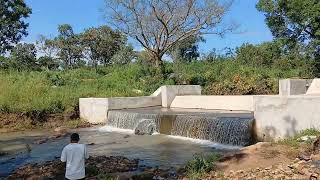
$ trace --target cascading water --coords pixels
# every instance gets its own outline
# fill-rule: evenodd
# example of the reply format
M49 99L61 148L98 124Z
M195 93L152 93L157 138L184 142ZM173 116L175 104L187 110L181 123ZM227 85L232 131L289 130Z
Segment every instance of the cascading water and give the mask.
M178 115L175 120L173 124L173 128L172 129L171 134L177 136L181 136L199 139L211 140L211 141L220 143L225 144L237 145L242 146L249 145L253 141L252 137L253 119L232 117L212 117L214 118L197 116L182 115Z
M160 116L156 114L148 114L136 112L115 111L111 111L109 112L108 113L108 119L106 125L110 126L123 129L138 130L144 133L149 134L151 133L147 133L151 131L154 132L159 132L159 128L158 130L160 120Z
M129 129L134 130L136 134L150 134L157 132L164 134L176 136L180 136L198 139L209 140L215 142L224 144L241 146L250 145L253 140L253 117L250 112L244 113L214 113L209 111L207 112L183 112L181 111L177 112L166 109L167 110L159 109L139 109L135 110L118 110L108 111L107 126L110 126L123 129Z

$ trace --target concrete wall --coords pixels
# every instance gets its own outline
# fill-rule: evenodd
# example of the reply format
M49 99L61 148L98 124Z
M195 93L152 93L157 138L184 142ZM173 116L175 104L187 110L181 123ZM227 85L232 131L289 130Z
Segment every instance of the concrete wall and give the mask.
M80 98L79 101L80 118L87 120L89 123L96 124L107 122L106 121L108 109L108 98Z
M307 88L309 87L312 81L311 79L281 79L283 80L279 80L279 95L284 96L295 95L299 95L304 94L307 92Z
M109 103L108 104L108 108L109 110L124 109L137 108L146 107L161 106L161 97L159 96L145 96L141 97L120 97L110 98L108 99Z
M161 89L162 103L162 107L170 107L171 104L175 97L179 95L201 95L201 86L197 85L173 85L169 86L162 86Z
M231 110L239 110L252 111L254 110L254 106L253 97L255 96L176 96L171 105L172 108L183 108L204 109L212 109Z
M306 96L300 95L302 96L254 96L254 102L255 106L254 109L254 113L256 124L256 130L259 140L269 140L274 139L276 140L292 136L304 129L313 128L320 129L320 96Z
M316 78L318 79L314 79L311 84L306 94L309 95L318 95L316 94L320 95L320 79Z

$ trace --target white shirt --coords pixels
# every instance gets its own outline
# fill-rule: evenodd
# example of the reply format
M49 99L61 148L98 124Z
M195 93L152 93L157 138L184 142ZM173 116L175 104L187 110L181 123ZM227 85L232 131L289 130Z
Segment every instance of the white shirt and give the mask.
M65 177L71 180L73 180L85 178L85 159L88 159L89 157L86 146L83 144L73 143L68 144L70 145L65 146L62 152L61 156L61 160L62 162L66 162L66 170Z

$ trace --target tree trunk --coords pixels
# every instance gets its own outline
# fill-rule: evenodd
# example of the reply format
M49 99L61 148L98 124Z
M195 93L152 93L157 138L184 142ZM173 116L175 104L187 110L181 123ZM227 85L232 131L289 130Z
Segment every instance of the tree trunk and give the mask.
M162 58L162 56L158 54L153 54L153 58L156 69L157 67L157 72L158 74L163 75L165 74L165 69L164 64Z

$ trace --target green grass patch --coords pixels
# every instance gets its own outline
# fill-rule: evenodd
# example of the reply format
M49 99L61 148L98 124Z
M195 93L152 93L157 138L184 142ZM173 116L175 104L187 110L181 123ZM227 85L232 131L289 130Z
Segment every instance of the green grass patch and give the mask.
M192 180L196 180L201 179L205 172L206 173L214 169L215 165L215 162L219 159L219 155L215 153L210 153L212 154L202 155L204 154L195 155L194 158L187 163L186 168L187 176Z

